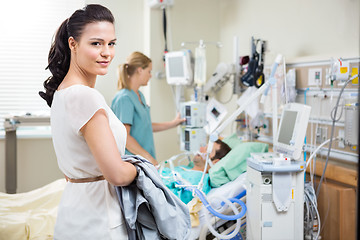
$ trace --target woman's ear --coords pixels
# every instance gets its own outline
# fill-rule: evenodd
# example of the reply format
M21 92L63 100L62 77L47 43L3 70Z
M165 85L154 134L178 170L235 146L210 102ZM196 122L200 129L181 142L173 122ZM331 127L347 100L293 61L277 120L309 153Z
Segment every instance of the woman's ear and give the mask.
M75 51L76 49L77 42L76 41L73 37L69 37L68 40L68 42L70 50Z
M141 74L143 70L142 67L138 67L137 69L137 73L140 74Z

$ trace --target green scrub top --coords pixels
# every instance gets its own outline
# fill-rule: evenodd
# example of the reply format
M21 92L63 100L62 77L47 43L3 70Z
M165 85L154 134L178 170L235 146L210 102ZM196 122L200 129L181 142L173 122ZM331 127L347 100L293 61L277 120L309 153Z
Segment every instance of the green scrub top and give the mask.
M137 94L133 90L125 89L121 89L115 96L112 102L111 107L112 110L122 123L131 125L130 135L153 157L156 159L155 152L152 124L150 116L150 107L146 103L145 99L142 93L139 91L140 96L142 103L140 102ZM126 150L126 154L134 154L127 150Z

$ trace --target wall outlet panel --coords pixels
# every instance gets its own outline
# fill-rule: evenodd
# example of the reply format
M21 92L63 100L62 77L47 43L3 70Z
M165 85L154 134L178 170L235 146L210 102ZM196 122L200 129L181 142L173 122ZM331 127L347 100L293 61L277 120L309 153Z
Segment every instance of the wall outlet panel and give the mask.
M322 68L310 68L308 71L308 85L311 86L321 86L322 82Z

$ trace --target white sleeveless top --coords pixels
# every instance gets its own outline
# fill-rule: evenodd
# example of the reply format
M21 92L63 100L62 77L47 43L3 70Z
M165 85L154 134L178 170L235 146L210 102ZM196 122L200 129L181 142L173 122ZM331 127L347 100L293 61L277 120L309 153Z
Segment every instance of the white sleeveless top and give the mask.
M122 156L125 152L126 136L126 128L113 113L102 96L96 89L81 85L74 85L62 90L55 92L51 108L51 128L54 148L60 170L67 176L74 179L96 177L102 174L80 130L92 117L100 108L106 111L111 129L115 138L117 146ZM105 180L83 183L67 183L59 206L54 235L54 239L127 239L127 232L121 215L121 211L114 187L110 183Z

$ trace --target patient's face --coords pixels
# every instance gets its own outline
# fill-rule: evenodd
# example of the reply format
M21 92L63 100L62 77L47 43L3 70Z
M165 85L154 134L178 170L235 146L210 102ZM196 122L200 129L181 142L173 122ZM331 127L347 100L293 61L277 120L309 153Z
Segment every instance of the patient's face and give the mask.
M207 146L203 147L200 147L200 150L198 151L205 154L197 154L195 155L193 160L194 162L194 164L205 164L206 158L206 154ZM215 155L217 150L218 151L220 148L220 144L214 142L213 148L211 153L209 154L209 158L212 159Z

